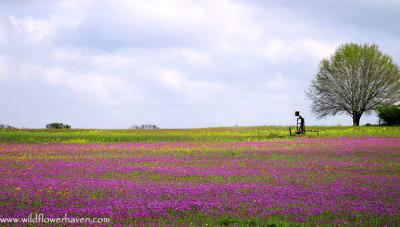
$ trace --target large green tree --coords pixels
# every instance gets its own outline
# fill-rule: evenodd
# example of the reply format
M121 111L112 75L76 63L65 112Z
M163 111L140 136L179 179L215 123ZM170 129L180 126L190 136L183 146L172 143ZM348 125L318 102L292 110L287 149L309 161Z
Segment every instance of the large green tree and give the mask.
M366 44L362 45L352 43L339 46L334 54L328 58L324 59L320 62L319 70L315 77L306 95L312 100L312 110L319 118L344 113L350 115L353 119L353 125L358 126L362 115L375 110L383 104L391 104L399 101L400 95L400 73L398 65L395 64L390 56L381 52L377 45L373 45Z

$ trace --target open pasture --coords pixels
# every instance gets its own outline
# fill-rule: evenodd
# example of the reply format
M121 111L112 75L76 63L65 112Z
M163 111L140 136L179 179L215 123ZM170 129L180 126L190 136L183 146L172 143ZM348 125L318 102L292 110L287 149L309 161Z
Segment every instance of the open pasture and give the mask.
M285 139L289 138L289 131L287 126L259 126L257 127L230 127L210 128L188 129L168 129L146 130L120 130L73 129L65 130L32 129L0 130L0 143L77 143L81 144L88 143L106 143L141 142L148 142L152 143L157 142L183 141L196 142L221 142L244 141L269 141L275 139ZM400 137L400 127L366 126L362 127L340 126L307 126L307 137L355 137L359 136L382 137Z
M400 138L370 137L307 137L258 141L245 141L245 137L227 142L215 141L181 141L80 144L62 143L0 144L0 217L26 217L31 213L42 213L49 217L61 217L65 214L77 217L110 217L113 224L131 224L210 225L284 225L359 225L364 226L379 225L400 226Z

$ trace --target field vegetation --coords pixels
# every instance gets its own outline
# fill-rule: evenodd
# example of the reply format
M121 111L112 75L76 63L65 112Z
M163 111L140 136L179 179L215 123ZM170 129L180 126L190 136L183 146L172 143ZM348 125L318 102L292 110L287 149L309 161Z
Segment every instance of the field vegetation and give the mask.
M107 143L130 142L151 142L174 141L196 141L200 142L204 141L215 142L246 141L265 141L273 139L290 139L288 127L284 126L260 126L258 127L231 127L211 128L189 129L162 129L142 130L138 129L116 130L78 129L59 130L49 129L26 129L0 130L0 143ZM311 126L307 128L307 137L332 137L357 136L400 137L400 127L366 126L361 127L343 126Z
M82 217L111 218L111 225L120 225L222 226L400 226L400 127L365 127L309 127L308 130L319 130L300 137L288 137L288 129L284 127L247 127L196 129L150 130L0 130L0 217L27 217L33 213L41 213L48 217Z

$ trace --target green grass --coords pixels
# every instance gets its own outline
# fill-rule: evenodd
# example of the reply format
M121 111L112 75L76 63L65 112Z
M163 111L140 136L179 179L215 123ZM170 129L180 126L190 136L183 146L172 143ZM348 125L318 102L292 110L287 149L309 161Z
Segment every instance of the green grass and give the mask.
M173 221L166 219L148 219L147 221L151 223L157 223L157 225L166 226L221 226L221 227L225 226L268 227L297 227L320 226L385 226L394 226L389 217L385 217L371 216L367 214L351 216L344 222L334 223L335 217L331 214L327 213L306 218L304 222L297 222L291 221L289 217L281 216L270 216L264 219L255 218L247 217L249 218L244 218L226 215L216 218L212 218L201 213L185 212L179 212L171 211L170 214L177 218ZM142 225L144 224L137 220L132 220L133 224ZM329 219L333 222L333 223L327 223L323 221Z
M242 127L220 128L188 129L170 129L148 130L100 130L82 129L60 130L34 129L0 130L0 143L109 143L132 142L155 142L182 141L205 142L254 141L261 141L282 138L280 139L290 138L289 135L288 127L284 126L258 126L256 127ZM307 136L316 137L364 136L400 137L400 127L366 126L357 127L345 126L309 126Z

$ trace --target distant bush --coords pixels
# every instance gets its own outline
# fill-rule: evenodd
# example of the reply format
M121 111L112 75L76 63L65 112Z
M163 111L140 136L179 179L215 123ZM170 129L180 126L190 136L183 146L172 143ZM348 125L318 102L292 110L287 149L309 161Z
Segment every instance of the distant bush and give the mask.
M70 129L71 127L70 125L61 123L50 123L46 125L46 128L49 129Z
M158 129L160 128L156 125L148 124L144 124L140 125L135 125L130 127L130 129Z
M16 127L10 126L12 125L0 124L0 129L16 129Z
M392 125L400 125L400 105L385 105L378 108L378 117L384 121L384 124L391 126Z

